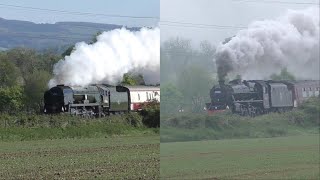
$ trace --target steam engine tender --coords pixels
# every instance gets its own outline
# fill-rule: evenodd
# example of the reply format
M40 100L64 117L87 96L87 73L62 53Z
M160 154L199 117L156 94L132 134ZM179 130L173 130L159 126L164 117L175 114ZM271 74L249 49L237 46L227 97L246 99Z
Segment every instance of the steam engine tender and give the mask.
M207 103L207 110L211 113L225 110L230 108L233 113L237 113L241 115L248 115L253 116L270 112L281 112L286 111L298 106L306 99L313 96L319 97L320 81L316 80L298 81L278 81L250 80L246 81L234 80L225 85L223 81L219 81L219 85L213 87L210 92L211 103Z

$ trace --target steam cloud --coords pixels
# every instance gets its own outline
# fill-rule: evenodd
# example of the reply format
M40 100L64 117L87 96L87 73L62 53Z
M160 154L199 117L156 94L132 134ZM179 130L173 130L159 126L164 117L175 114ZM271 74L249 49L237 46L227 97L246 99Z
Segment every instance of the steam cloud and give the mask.
M274 20L257 21L250 24L247 29L239 31L236 36L232 37L231 40L218 46L215 59L216 61L219 79L223 81L229 72L233 75L239 74L245 79L262 79L269 78L271 74L280 72L282 68L287 67L287 70L299 79L319 79L319 7L312 7L302 10L288 10L285 15Z
M93 83L105 83L114 84L120 81L125 73L133 71L139 71L143 76L146 83L151 84L155 84L160 82L160 32L159 28L149 29L143 27L140 31L134 32L122 28L102 33L102 34L97 37L97 42L93 44L87 44L83 42L77 43L74 51L56 64L55 64L53 72L55 77L49 81L48 86L52 87L58 84L63 84L73 86L84 86Z

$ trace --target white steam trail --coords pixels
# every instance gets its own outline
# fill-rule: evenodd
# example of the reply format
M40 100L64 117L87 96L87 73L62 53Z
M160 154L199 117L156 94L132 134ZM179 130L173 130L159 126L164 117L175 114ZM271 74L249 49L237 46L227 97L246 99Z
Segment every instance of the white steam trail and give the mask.
M239 31L230 41L224 44L220 44L217 49L216 60L218 68L222 71L229 71L219 73L219 77L223 78L229 73L242 75L242 79L262 79L269 78L271 74L280 72L282 68L286 67L289 72L294 74L297 79L319 79L319 7L311 7L303 10L288 10L285 15L274 20L257 21L250 24L247 29Z
M97 42L93 44L87 44L83 42L77 43L75 46L75 50L68 56L58 62L54 67L54 77L49 81L48 86L52 87L58 84L63 84L73 86L84 86L93 83L107 83L114 84L120 81L125 73L138 70L144 77L146 83L151 84L155 84L160 82L160 32L159 28L149 29L143 27L140 31L134 32L122 28L102 33L102 34L97 37Z

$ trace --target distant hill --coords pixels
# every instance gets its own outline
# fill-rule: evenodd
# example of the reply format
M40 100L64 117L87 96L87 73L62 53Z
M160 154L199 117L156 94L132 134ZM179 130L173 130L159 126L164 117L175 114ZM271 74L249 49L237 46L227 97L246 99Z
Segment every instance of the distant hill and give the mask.
M64 51L68 47L78 42L83 41L89 42L97 32L102 31L107 31L118 28L122 27L121 25L109 24L92 23L84 22L58 22L54 24L37 24L32 22L15 20L7 20L0 17L0 51L16 47L25 47L32 48L36 49L40 51L50 49L60 53ZM135 31L141 29L138 27L131 28L126 28Z

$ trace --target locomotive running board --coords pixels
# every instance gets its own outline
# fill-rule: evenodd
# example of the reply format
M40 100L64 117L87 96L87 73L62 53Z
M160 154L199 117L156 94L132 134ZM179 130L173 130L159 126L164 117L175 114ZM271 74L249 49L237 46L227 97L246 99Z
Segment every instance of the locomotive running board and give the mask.
M69 104L70 107L74 107L85 106L99 106L102 104L98 103L90 103L86 104Z

